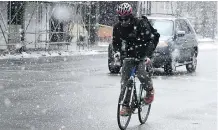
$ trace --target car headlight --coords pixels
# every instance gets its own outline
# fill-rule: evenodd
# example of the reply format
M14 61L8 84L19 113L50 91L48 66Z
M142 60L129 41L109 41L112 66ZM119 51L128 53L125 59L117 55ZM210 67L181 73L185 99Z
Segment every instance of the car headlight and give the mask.
M160 47L164 47L168 46L168 43L164 41L160 41L157 46Z

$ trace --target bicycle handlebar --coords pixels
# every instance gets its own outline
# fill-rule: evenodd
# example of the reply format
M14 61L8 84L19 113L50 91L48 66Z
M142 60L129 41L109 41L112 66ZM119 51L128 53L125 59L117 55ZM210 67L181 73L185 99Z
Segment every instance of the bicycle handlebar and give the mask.
M130 60L134 60L136 62L142 61L140 60L142 59L134 58L124 58ZM144 59L146 63L147 59L147 58Z

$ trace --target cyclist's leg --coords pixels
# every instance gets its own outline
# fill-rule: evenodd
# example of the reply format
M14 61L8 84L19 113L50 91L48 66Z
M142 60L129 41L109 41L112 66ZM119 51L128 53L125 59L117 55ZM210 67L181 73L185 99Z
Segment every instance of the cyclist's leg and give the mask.
M134 66L134 62L126 59L124 59L123 64L123 66L121 72L122 76L121 81L121 91L124 95L125 92L122 90L126 90L122 88L125 87L127 87L127 92L124 100L124 104L128 105L130 100L131 95L131 91L132 87L130 83L129 85L128 79L130 78L131 69L132 70ZM131 109L129 107L123 106L120 112L120 115L124 116L128 116L131 112Z
M152 79L150 74L149 73L148 71L147 73L145 66L146 68L145 61L140 61L137 67L137 75L141 83L143 88L146 89L147 93L145 98L145 102L148 104L149 104L153 101L154 97L154 91Z
M127 87L129 91L127 91L127 95L125 101L125 103L128 103L130 99L131 91L132 88L130 87L132 87L131 84L129 84L128 80L130 77L131 72L134 66L134 61L128 60L129 59L124 59L123 62L123 66L121 72L122 75L121 76L121 90L123 90L122 88L125 87Z
M137 72L136 72L139 79L144 89L145 88L149 88L150 90L153 89L153 83L151 78L151 74L150 76L149 72L146 71L146 67L144 59L143 61L140 61L137 67Z

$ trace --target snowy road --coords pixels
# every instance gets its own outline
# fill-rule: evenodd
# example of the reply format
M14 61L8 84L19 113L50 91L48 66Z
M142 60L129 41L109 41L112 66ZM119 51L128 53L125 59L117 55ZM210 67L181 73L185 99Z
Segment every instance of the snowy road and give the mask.
M30 59L18 60L20 59L11 60L5 63L6 60L0 60L0 130L6 130L12 129L21 130L101 130L118 130L116 116L117 102L120 89L120 75L109 75L107 67L107 55L101 54L99 55L60 57L55 58ZM211 50L204 50L200 51L198 59L198 64L196 73L190 74L186 73L185 67L178 68L178 71L172 76L167 76L161 71L157 71L158 75L154 75L154 84L156 89L155 102L153 103L150 115L146 124L139 125L137 115L133 115L128 128L130 130L217 130L217 77L218 73L217 64L217 50L213 49Z

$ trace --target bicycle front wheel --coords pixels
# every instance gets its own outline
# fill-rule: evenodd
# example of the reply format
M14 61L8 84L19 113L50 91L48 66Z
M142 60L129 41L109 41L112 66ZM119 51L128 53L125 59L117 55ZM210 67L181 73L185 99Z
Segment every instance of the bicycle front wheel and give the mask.
M124 100L127 93L127 91L126 87L123 87L121 90L121 92L119 98L117 112L117 117L118 125L121 130L125 130L127 127L130 121L132 113L130 115L126 116L122 116L121 117L120 112L123 106L124 107L125 105L129 105L128 104L124 104Z
M140 93L139 97L140 95L138 110L138 117L141 124L144 124L147 120L150 112L151 106L151 104L145 104L144 100L145 94L146 96L147 91L145 90L141 87L140 86L141 90Z

